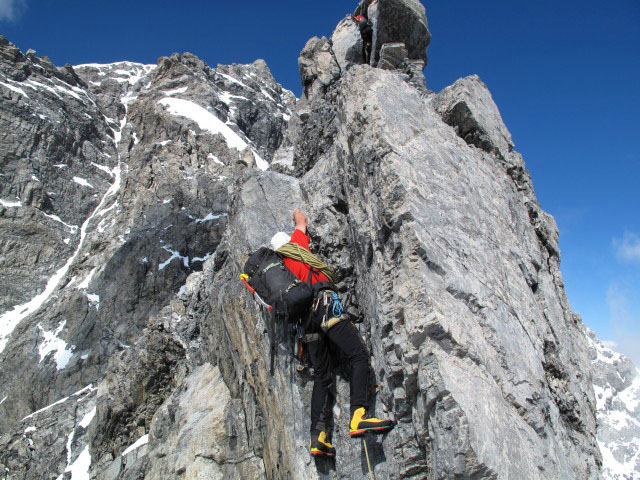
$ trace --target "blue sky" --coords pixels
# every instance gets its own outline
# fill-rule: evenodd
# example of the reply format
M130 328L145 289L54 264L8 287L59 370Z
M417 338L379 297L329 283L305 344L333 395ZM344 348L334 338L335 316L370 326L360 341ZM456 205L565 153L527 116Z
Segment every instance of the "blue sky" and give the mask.
M519 2L496 0L488 2L439 0L425 3L432 37L426 74L429 88L437 92L465 75L478 74L488 86L531 173L538 198L544 209L555 217L560 229L561 267L571 306L602 339L617 341L618 349L640 362L640 150L637 138L640 120L640 2L636 0L582 0ZM154 64L159 56L189 50L213 66L219 63L246 63L264 57L278 81L299 95L301 90L297 72L297 56L309 37L330 35L337 22L357 5L357 1L297 2L286 0L276 2L166 1L0 0L0 32L24 51L31 47L57 64L104 63L125 60Z

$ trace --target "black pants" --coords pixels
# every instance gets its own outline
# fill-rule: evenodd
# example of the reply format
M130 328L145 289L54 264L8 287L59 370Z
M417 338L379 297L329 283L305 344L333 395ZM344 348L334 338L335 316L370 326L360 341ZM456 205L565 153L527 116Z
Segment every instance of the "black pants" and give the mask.
M317 340L308 344L308 350L315 372L315 378L311 400L311 432L326 429L326 422L323 416L324 408L328 393L333 381L332 377L330 353L327 342L331 342L346 358L349 363L350 377L350 393L351 413L361 407L368 409L368 393L369 355L357 329L352 322L345 320L332 327ZM316 332L320 330L318 325L312 322L312 329Z
M370 37L368 40L363 38L362 55L364 64L370 64L371 60L372 40Z

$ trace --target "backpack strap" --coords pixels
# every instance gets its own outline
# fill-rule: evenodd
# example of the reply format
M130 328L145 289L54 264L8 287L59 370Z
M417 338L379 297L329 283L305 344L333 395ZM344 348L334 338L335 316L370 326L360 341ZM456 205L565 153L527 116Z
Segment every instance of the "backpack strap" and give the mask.
M302 342L305 343L311 343L320 340L322 334L318 333L310 333L312 334L307 334L303 336Z
M314 300L320 292L324 290L329 289L336 291L338 290L333 283L329 281L319 281L312 284L311 282L313 273L319 274L322 273L320 270L314 269L310 264L309 266L310 268L308 280L307 282L312 289L314 293Z
M275 356L276 350L275 331L277 323L275 307L272 311L272 323L270 331L270 376L274 377L273 376L274 372Z
M261 272L263 275L269 270L272 268L280 266L281 268L282 266L281 262L274 262L265 267Z

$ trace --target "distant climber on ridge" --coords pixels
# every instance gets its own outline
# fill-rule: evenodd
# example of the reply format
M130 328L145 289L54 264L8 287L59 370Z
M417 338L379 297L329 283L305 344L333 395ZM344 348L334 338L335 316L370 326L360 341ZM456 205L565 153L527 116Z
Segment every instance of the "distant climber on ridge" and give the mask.
M363 62L366 64L370 64L373 36L373 29L371 24L368 19L362 15L358 15L353 19L357 22L363 42L362 51Z
M342 304L331 280L326 274L303 261L305 253L300 253L301 248L310 253L310 238L306 235L307 218L298 208L292 213L296 229L290 238L285 232L279 232L272 238L271 247L284 257L284 263L302 283L308 281L310 274L314 295L309 314L304 325L308 340L308 350L315 372L315 377L311 401L310 454L316 456L335 456L335 450L328 440L323 412L328 393L333 381L331 371L331 356L328 348L329 344L337 347L348 360L351 375L350 382L350 398L351 408L350 437L359 437L368 432L375 433L385 433L393 428L393 422L389 420L382 420L368 415L369 404L368 395L369 355L356 327L342 312Z

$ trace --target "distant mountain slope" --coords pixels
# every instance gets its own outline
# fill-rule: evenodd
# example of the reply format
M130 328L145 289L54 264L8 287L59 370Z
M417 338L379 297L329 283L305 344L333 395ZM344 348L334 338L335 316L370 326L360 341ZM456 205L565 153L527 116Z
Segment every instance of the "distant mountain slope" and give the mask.
M598 441L603 457L603 471L606 479L615 480L634 480L640 477L640 371L628 358L609 348L596 338L595 332L588 330L592 356L593 380L597 403Z

